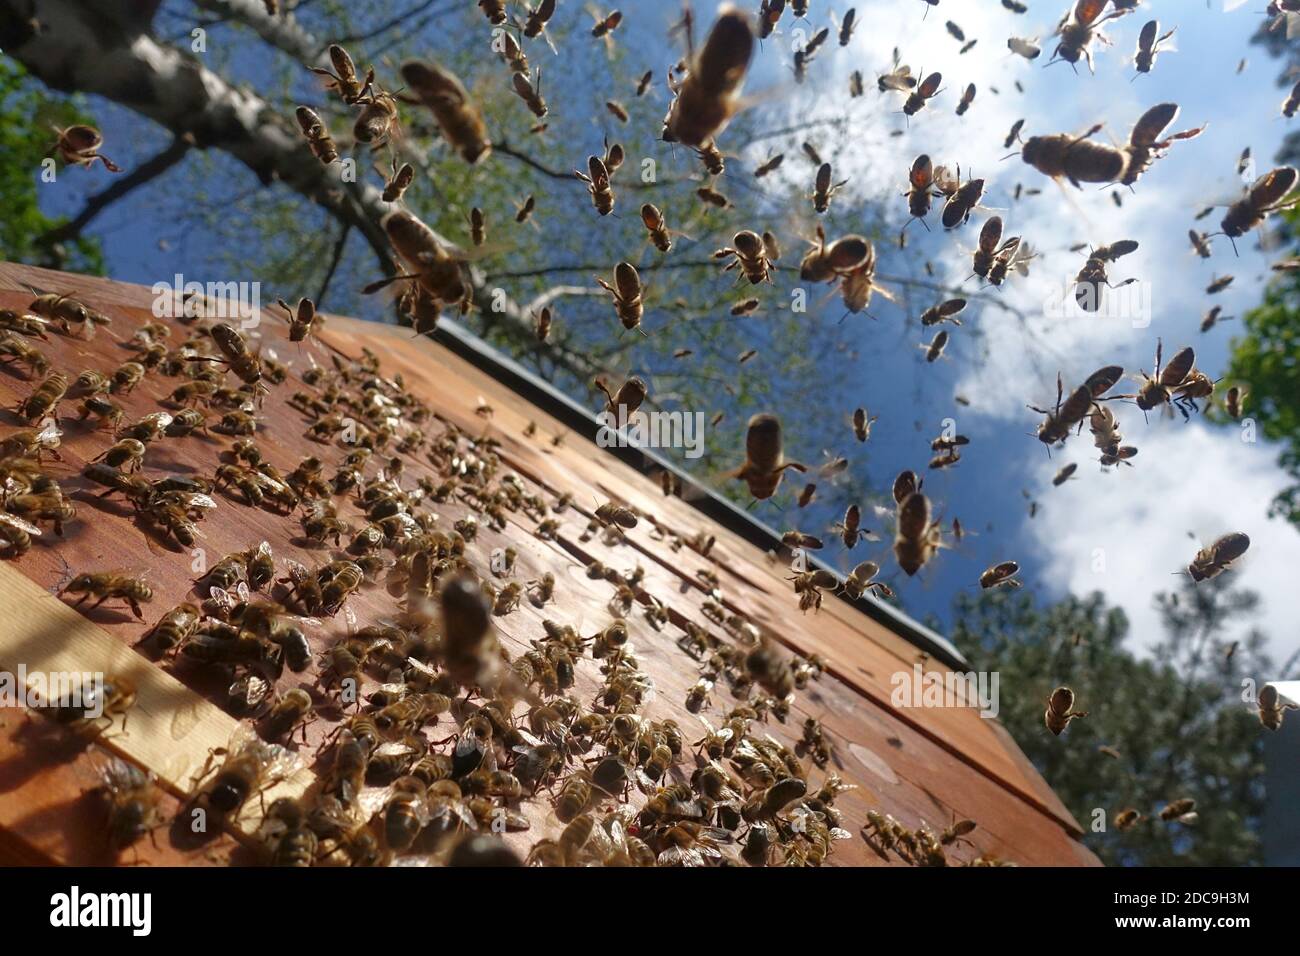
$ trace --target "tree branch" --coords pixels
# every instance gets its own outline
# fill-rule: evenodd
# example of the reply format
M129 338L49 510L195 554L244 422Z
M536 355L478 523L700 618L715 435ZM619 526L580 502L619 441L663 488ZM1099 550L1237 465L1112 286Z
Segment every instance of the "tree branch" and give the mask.
M330 262L315 298L315 303L317 307L323 310L323 304L326 293L340 263L351 229L351 224L343 222L339 236L334 246Z

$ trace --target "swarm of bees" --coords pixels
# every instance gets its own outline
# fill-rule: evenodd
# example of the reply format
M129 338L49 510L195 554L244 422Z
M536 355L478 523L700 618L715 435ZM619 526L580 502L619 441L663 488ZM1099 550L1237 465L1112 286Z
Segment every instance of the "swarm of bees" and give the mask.
M48 527L57 536L84 515L43 467L58 451L69 406L113 435L81 472L104 499L118 494L142 529L174 547L193 547L217 508L258 508L292 518L319 559L302 563L253 542L203 571L189 599L157 616L141 643L166 661L219 674L232 710L251 718L197 779L194 799L231 820L301 765L294 743L322 710L346 713L323 748L320 793L272 801L257 833L268 860L278 865L376 864L410 853L544 865L822 864L847 834L833 800L847 788L832 773L816 786L800 757L823 770L834 758L830 729L807 717L800 742L787 748L758 725L788 717L795 692L822 674L821 662L789 661L755 623L724 601L718 575L701 571L705 615L731 642L686 622L680 647L702 666L683 702L688 714L719 708L724 684L739 702L691 748L673 720L652 720L645 708L655 691L630 639L627 621L642 616L655 631L675 621L644 588L644 571L588 564L588 578L612 586L611 622L588 636L553 620L513 658L501 640L502 621L555 600L556 575L534 574L515 547L489 577L476 570L477 549L526 517L538 539L558 538L572 501L547 501L507 468L495 440L448 427L430 436L436 416L372 355L309 367L287 404L305 417L303 435L323 450L280 472L258 444L265 400L290 374L274 355L232 323L191 319L185 340L172 345L165 323L136 333L131 359L110 370L56 369L42 350L50 332L89 340L111 318L66 294L40 293L25 310L0 312L0 359L31 379L14 411L28 426L0 439L0 558L21 558ZM471 261L489 241L482 208L468 210L469 252L440 236L402 203L422 172L400 155L402 102L428 111L445 145L466 164L481 164L494 150L484 113L459 77L433 61L406 61L395 92L333 43L328 66L311 68L354 117L342 143L389 151L381 228L401 268L365 291L400 285L399 307L419 332L433 331L442 309L483 307ZM720 186L730 158L718 142L740 109L756 41L775 34L786 2L762 0L757 18L724 3L704 40L666 74L670 101L660 134L704 165L692 188L707 214L732 207ZM1110 400L1130 399L1143 411L1177 409L1186 420L1216 389L1185 347L1164 364L1159 340L1153 369L1130 395L1110 395L1125 369L1105 365L1067 395L1062 377L1035 435L1051 451L1088 425L1103 468L1132 463ZM1172 146L1206 127L1166 134L1180 107L1164 102L1142 112L1122 146L1093 139L1104 127L1021 139L1022 119L1007 135L1024 162L1051 179L1133 187ZM797 268L801 282L831 284L850 314L866 312L880 286L873 241L826 226L844 180L811 142L802 145L815 170L808 199L818 223ZM483 15L505 38L499 49L516 107L543 121L551 110L523 41L544 40L557 3L522 4L518 21L500 0L479 0ZM981 207L990 182L918 154L907 171L907 219L925 222L937 198L944 230L961 229ZM893 560L911 578L951 545L917 472L902 471L893 483ZM937 866L978 827L963 819L939 833L870 811L861 836L882 859ZM765 411L748 419L743 462L730 473L756 502L777 496L786 471L809 467L786 457L781 419ZM161 823L153 781L134 767L113 765L104 774L112 843L125 847ZM584 537L613 548L644 532L708 558L714 538L674 534L641 510L612 501L586 507ZM1076 0L1056 25L1052 60L1092 67L1104 26L1132 12L1137 3ZM816 612L828 596L892 598L878 561L864 560L843 577L825 567L795 569L789 584L800 611ZM712 257L755 297L784 269L777 233L750 223ZM1295 203L1296 169L1282 166L1259 177L1222 217L1219 234L1234 242ZM69 571L59 592L79 606L121 602L140 621L155 592L145 576L114 570ZM985 220L971 256L973 274L995 288L1029 269L1030 245L994 215ZM599 283L622 330L639 332L656 296L628 252ZM944 84L941 72L911 71L897 52L876 88L897 95L905 122L924 123ZM194 433L231 439L209 474L153 476L159 445ZM597 216L617 218L615 176L626 155L607 140L604 154L573 159ZM1077 304L1095 313L1110 282L1107 268L1139 247L1124 239L1089 251L1073 282ZM529 829L518 801L546 792L562 829L518 855L481 835ZM968 300L940 297L920 314L926 363L946 357ZM116 170L93 126L62 128L50 152L66 164ZM1185 569L1194 582L1217 576L1245 554L1250 538L1236 531L1199 550ZM293 114L308 152L327 167L341 158L324 112L302 105ZM794 78L801 83L832 34L847 47L857 22L853 10L793 50ZM278 300L290 343L309 347L323 322L312 299ZM629 375L617 389L597 379L607 411L636 411L649 397L645 379ZM119 400L168 377L168 410L131 421ZM1139 33L1133 68L1148 74L1175 31L1150 20ZM662 209L646 202L638 210L646 241L663 257L676 247ZM1054 736L1083 716L1068 686L1049 695L1043 721ZM956 467L969 440L957 434L933 440L930 470ZM394 601L391 615L356 628L357 595L379 591ZM847 552L871 536L855 503L833 529ZM980 589L1020 588L1018 562L1003 560L979 574ZM624 14L594 12L590 35L612 51ZM106 687L105 713L129 712L135 691L123 680ZM1259 698L1260 723L1276 730L1286 707L1270 687ZM865 443L877 418L859 406L851 417L855 440ZM1042 53L1037 39L1010 38L1008 49L1030 61ZM790 548L821 550L822 538L793 530L783 540ZM834 483L849 461L830 452L818 476ZM579 673L600 673L594 701L575 694ZM521 226L546 213L529 194L514 217ZM552 340L552 309L534 315L538 343ZM406 463L420 452L435 472L410 481ZM758 180L781 168L785 153L773 153L752 171ZM1222 395L1228 414L1239 417L1245 393L1235 386ZM450 714L458 729L439 743L425 735ZM1212 234L1188 232L1197 256L1210 257ZM1165 821L1195 817L1189 800L1160 812ZM955 114L976 110L974 83L964 85ZM602 97L610 117L631 122L624 100ZM731 315L762 315L763 299L744 298ZM966 53L976 42L951 20L944 27ZM284 668L317 681L280 691ZM322 647L321 632L339 618L348 630ZM383 783L383 804L365 806L362 791ZM1300 84L1281 105L1286 118L1298 112ZM433 505L468 511L442 523ZM638 99L652 89L653 70L634 86ZM796 500L807 507L818 489L809 481ZM850 95L863 96L863 70L852 76ZM1075 477L1073 463L1058 470L1053 486ZM810 5L794 1L790 12L806 20ZM665 495L682 493L666 473Z

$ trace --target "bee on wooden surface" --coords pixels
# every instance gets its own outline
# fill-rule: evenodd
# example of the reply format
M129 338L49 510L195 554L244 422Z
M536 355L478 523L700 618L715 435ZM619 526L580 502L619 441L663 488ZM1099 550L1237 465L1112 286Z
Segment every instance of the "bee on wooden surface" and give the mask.
M1207 547L1200 549L1186 569L1194 582L1198 582L1212 578L1229 568L1231 564L1243 555L1249 547L1251 539L1245 534L1238 531L1221 536Z
M67 376L57 372L49 375L38 385L28 397L20 401L17 407L17 414L31 424L44 417L56 415L58 405L66 395L69 385Z
M7 364L14 362L26 367L31 375L46 376L50 369L50 360L40 349L26 343L17 335L7 333L0 336L0 362Z
M165 652L177 647L187 639L195 630L201 618L200 609L195 605L187 602L179 605L164 614L142 638L142 642L148 642L160 651Z
M1232 241L1235 251L1235 239L1260 226L1271 213L1292 207L1296 200L1287 198L1296 185L1300 175L1294 167L1284 166L1274 169L1257 179L1244 197L1231 205L1221 221L1221 231Z
M57 459L61 457L57 450L60 446L62 433L54 420L47 420L41 428L22 429L12 433L0 440L0 459L21 458L30 458L39 463L47 453Z
M754 36L749 15L729 4L723 4L703 46L695 52L686 75L677 87L664 123L663 138L666 142L678 142L695 147L715 138L739 108L741 91L752 53Z
M121 172L123 169L100 152L103 145L103 137L99 130L88 125L78 124L65 128L56 128L57 139L46 155L51 156L57 155L63 163L89 169L97 162L101 162L106 170L113 173Z
M226 818L237 812L252 795L259 794L276 782L287 777L297 769L300 762L297 756L278 745L262 741L248 724L240 724L226 747L216 749L209 754L208 761L200 775L200 780L211 772L213 757L224 757L211 781L204 786L202 794L208 804Z
M107 676L101 680L77 686L69 696L51 698L52 718L60 723L73 724L80 727L105 721L105 727L112 724L114 717L123 716L122 728L125 729L129 711L135 705L138 694L134 683L123 677Z
M333 70L309 66L312 72L329 79L326 88L338 93L345 104L353 106L367 102L372 95L375 76L373 67L368 70L363 81L358 76L354 62L344 47L332 43L327 50L333 66Z
M1109 45L1109 41L1100 31L1102 24L1132 11L1127 9L1116 9L1103 16L1108 0L1077 0L1072 9L1064 15L1058 25L1054 35L1059 38L1052 62L1058 58L1074 65L1083 57L1091 73L1094 68L1091 46L1094 41Z
M142 363L134 361L127 361L114 370L111 376L110 392L114 394L129 394L143 380L146 370Z
M932 73L916 85L903 104L903 113L910 117L914 116L925 108L925 104L939 93L939 84L943 82L943 73Z
M1088 712L1079 712L1072 709L1075 703L1075 694L1070 688L1062 686L1056 688L1047 699L1047 705L1044 715L1045 724L1053 735L1058 736L1063 732L1071 721L1088 716Z
M2 309L0 313L0 329L19 335L49 340L46 331L49 325L48 320L43 317L9 309Z
M310 694L300 688L292 688L277 699L262 720L262 729L267 740L276 741L291 736L295 730L301 730L304 742L306 741L306 727L313 710L313 704Z
M49 293L38 296L28 307L31 312L38 316L58 325L65 334L71 334L74 327L81 329L83 337L88 339L93 337L96 326L111 324L111 318L70 296L56 293Z
M434 63L417 61L408 61L402 65L400 72L406 85L432 112L448 145L459 154L464 161L471 164L478 163L491 153L491 144L483 117L477 105L471 100L465 87L455 75ZM542 7L554 8L554 0L543 0ZM536 33L529 34L525 29L525 36L536 36ZM537 27L540 33L545 21Z
M1136 122L1131 132L1125 151L1127 158L1125 170L1120 182L1128 186L1133 185L1143 173L1177 141L1193 138L1205 130L1204 126L1175 133L1162 140L1157 139L1165 128L1178 116L1179 106L1173 103L1163 103L1148 109Z
M617 316L626 330L636 329L646 334L640 327L643 311L643 290L637 269L629 262L623 261L615 267L613 285L602 277L595 277L597 283L613 296Z
M782 433L779 419L773 414L761 413L753 416L748 422L746 444L746 461L730 475L746 483L752 496L760 500L770 498L778 488L785 471L791 468L802 473L807 471L806 466L798 462L784 460Z
M122 850L165 823L162 807L162 794L152 774L115 757L101 769L101 785L95 790L107 805L107 829L109 842L115 850Z
M297 121L312 153L323 165L330 165L339 159L338 148L322 118L313 110L305 106L298 106L295 113Z
M33 537L42 535L41 529L23 518L16 515L0 512L0 559L7 560L20 557L30 551Z

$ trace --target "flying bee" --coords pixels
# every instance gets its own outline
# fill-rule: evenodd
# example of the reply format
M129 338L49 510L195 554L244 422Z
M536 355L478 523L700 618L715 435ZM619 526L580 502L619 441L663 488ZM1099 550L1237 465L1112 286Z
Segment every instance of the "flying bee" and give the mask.
M1118 812L1115 816L1114 821L1116 828L1121 831L1126 831L1132 829L1142 818L1141 813L1135 809L1128 808Z
M1161 370L1162 350L1162 343L1158 338L1153 376L1147 376L1145 372L1140 372L1138 380L1142 384L1137 394L1116 396L1122 398L1133 398L1140 409L1145 412L1170 403L1176 389L1183 384L1194 370L1195 360L1194 350L1188 346L1179 350L1165 367Z
M1298 110L1300 110L1300 83L1298 81L1284 100L1281 107L1281 115L1288 119L1293 118Z
M533 115L540 119L546 116L549 111L548 105L541 94L540 67L538 67L534 79L529 74L519 73L513 73L511 79L512 87L515 93L524 103Z
M404 163L399 169L394 158L392 169L392 176L386 180L381 196L384 202L393 203L400 201L406 191L414 183L415 169L410 163Z
M1058 736L1063 732L1071 721L1088 716L1088 712L1079 712L1072 709L1075 702L1075 694L1070 688L1063 686L1055 688L1047 700L1047 705L1044 715L1045 724L1053 735Z
M305 106L298 106L295 113L297 121L312 153L323 165L330 165L339 159L338 148L322 118L313 110Z
M262 741L248 724L240 724L226 747L218 748L209 754L208 763L199 777L207 776L214 756L224 757L213 778L201 792L207 803L225 818L237 812L252 795L259 794L272 784L290 775L300 764L299 758L281 746Z
M860 443L868 440L872 425L877 421L878 416L868 416L867 409L859 407L853 412L852 425L855 437Z
M613 296L616 313L625 330L638 329L643 335L647 334L640 327L643 311L643 290L637 269L629 262L623 260L615 267L613 285L601 277L596 277L597 283Z
M1129 155L1117 148L1092 141L1091 137L1102 129L1102 124L1096 124L1080 136L1064 133L1045 136L1035 136L1023 142L1022 159L1040 172L1054 179L1064 178L1080 189L1082 182L1099 183L1119 182L1129 165ZM1013 128L1014 138L1018 139L1018 131Z
M428 226L408 211L397 209L387 214L382 221L383 228L403 262L413 270L411 274L394 276L371 284L362 291L372 293L396 281L412 281L435 303L468 303L471 289L465 278L462 264L463 258L442 244Z
M1120 182L1127 186L1133 185L1143 173L1177 141L1194 138L1204 131L1205 126L1189 129L1170 135L1161 141L1157 139L1165 128L1178 116L1179 106L1173 103L1163 103L1148 109L1135 123L1124 151L1127 158L1125 170Z
M985 181L981 179L969 179L949 195L942 211L941 221L945 229L952 229L967 222L983 195Z
M1245 533L1234 532L1222 536L1206 547L1199 550L1187 569L1193 581L1198 582L1212 578L1229 568L1233 562L1242 556L1250 546L1250 539Z
M847 508L843 519L834 529L841 532L842 540L845 548L851 550L856 544L859 538L868 532L860 530L861 510L857 504L850 504Z
M28 397L18 403L17 414L31 424L46 416L54 417L57 413L57 407L68 391L69 383L66 375L56 372L46 377L33 391Z
M1160 45L1170 38L1175 32L1176 28L1159 35L1159 22L1153 19L1147 22L1141 29L1134 58L1135 69L1139 73L1148 73L1153 69Z
M926 107L927 101L935 96L939 91L939 87L942 81L942 74L935 72L925 77L908 96L903 107L904 114L910 118Z
M858 599L868 593L877 593L882 597L892 597L894 592L889 586L873 579L879 574L880 569L878 564L872 561L864 561L854 567L845 580L843 586L844 590L851 598Z
M965 89L956 109L956 116L964 116L973 102L977 92L975 83L971 83Z
M896 480L895 495L897 506L896 531L894 545L895 556L901 568L910 576L914 575L943 547L941 526L939 520L932 520L929 499L917 489L899 497L900 488Z
M1188 233L1189 239L1194 252L1201 258L1210 258L1211 254L1211 249L1208 240L1210 236L1206 233L1201 233L1194 229L1190 229Z
M1131 240L1122 240L1091 251L1084 266L1076 276L1075 299L1080 308L1089 312L1095 312L1101 307L1101 287L1117 288L1107 280L1106 265L1137 250L1138 242ZM1136 282L1137 278L1128 278L1118 285L1123 286Z
M922 326L939 325L949 321L954 325L961 325L961 319L956 318L966 306L966 299L950 299L932 306L921 313L921 322Z
M659 209L650 203L645 203L641 208L641 219L655 247L661 252L669 252L672 246L672 240L663 215Z
M1295 705L1283 700L1276 687L1271 684L1266 684L1259 692L1257 702L1260 722L1266 729L1277 731L1282 725L1286 710L1293 709L1300 709Z
M915 158L909 170L908 181L908 189L904 194L908 201L909 211L913 219L920 220L925 226L925 219L931 208L933 197L943 194L936 189L936 173L943 171L943 166L936 170L929 156L922 154Z
M1183 798L1169 802L1159 813L1160 819L1166 822L1174 822L1189 823L1194 822L1196 817L1194 800L1189 798Z
M89 169L98 161L110 172L117 173L123 170L99 151L103 145L103 136L96 128L86 125L77 124L63 129L54 128L58 138L46 155L50 156L57 155L63 163Z
M477 105L471 100L465 87L455 75L434 63L409 60L401 66L401 74L406 85L432 112L446 142L469 164L480 162L491 153L491 144L483 117ZM554 0L543 0L542 7L549 6L554 11Z
M807 471L805 464L784 460L781 423L774 414L760 413L750 418L748 425L746 443L746 461L729 475L746 483L752 496L760 500L770 498L779 486L785 470L791 468L802 473Z
M331 44L327 50L334 69L309 67L312 72L329 79L326 88L338 93L345 104L353 106L367 102L372 95L375 73L373 67L368 70L364 80L359 79L354 62L346 50L338 44Z
M575 170L575 177L586 183L594 205L600 216L610 215L614 207L615 197L610 181L610 173L602 159L594 155L588 157L588 174Z
M1019 564L1014 561L1005 561L990 567L980 574L980 587L985 590L998 587L1019 588L1022 583L1013 577L1019 570Z
M1231 205L1221 221L1221 231L1232 241L1235 251L1235 239L1260 226L1269 214L1293 206L1296 200L1288 198L1300 177L1295 167L1283 166L1274 169L1255 181L1244 197Z
M1101 32L1100 27L1106 22L1132 12L1127 9L1118 9L1101 16L1109 0L1077 0L1073 8L1062 17L1054 35L1060 39L1053 55L1053 63L1058 58L1074 65L1083 57L1092 73L1094 66L1090 46L1094 40L1108 45L1109 41Z
M114 758L101 769L101 784L96 790L107 805L107 828L109 841L114 849L119 850L131 845L143 836L165 823L162 807L162 793L152 775L120 759Z
M353 137L355 141L369 145L374 150L378 150L400 135L401 129L396 98L391 94L381 91L371 95L358 115L353 127Z
M845 236L828 245L822 228L819 224L816 230L817 239L800 262L800 276L804 281L817 282L828 282L849 275L864 265L868 259L874 260L872 245L858 234Z
M831 199L835 192L847 183L847 179L836 183L832 183L832 168L830 163L823 163L818 169L816 176L814 190L810 197L813 202L814 210L820 214L828 211Z
M949 334L946 330L940 329L933 337L929 343L922 343L919 347L925 351L925 359L927 363L932 363L938 360L943 354L949 339Z
M300 298L295 309L290 307L283 299L277 299L277 304L289 315L289 341L294 342L300 342L306 339L311 333L314 327L323 323L312 300L305 298Z
M723 4L703 46L695 52L685 76L675 90L675 94L664 122L663 139L667 142L680 142L687 146L698 147L719 134L740 106L740 93L752 54L754 35L749 16L731 4Z
M723 270L728 271L738 267L751 284L758 284L764 281L771 281L771 272L775 258L762 237L750 230L743 230L734 234L732 246L720 249L712 255L714 259L724 259L728 258L732 260Z
M1239 419L1241 414L1247 392L1243 387L1233 385L1226 390L1224 398L1224 407L1227 414L1234 419Z
M861 70L855 70L850 75L850 96L853 98L861 97L864 92L864 79Z

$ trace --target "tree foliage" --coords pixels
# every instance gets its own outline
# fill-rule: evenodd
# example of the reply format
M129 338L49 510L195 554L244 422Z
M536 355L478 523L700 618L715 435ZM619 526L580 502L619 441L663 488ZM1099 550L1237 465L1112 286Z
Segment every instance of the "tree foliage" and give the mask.
M1151 654L1139 656L1128 644L1128 622L1122 611L1106 606L1101 594L1067 598L1051 606L1038 606L1028 595L1013 591L958 598L954 640L977 668L1000 672L1000 720L1086 830L1084 841L1107 865L1240 865L1260 863L1259 819L1263 809L1263 731L1250 703L1243 700L1270 671L1262 634L1252 633L1228 654L1227 625L1253 610L1257 597L1217 579L1157 597L1166 632ZM1076 690L1076 709L1089 712L1056 738L1044 726L1045 699L1062 684ZM1196 800L1198 818L1189 825L1160 821L1158 813L1168 802L1186 797ZM1126 832L1115 828L1115 814L1132 807L1145 818Z

